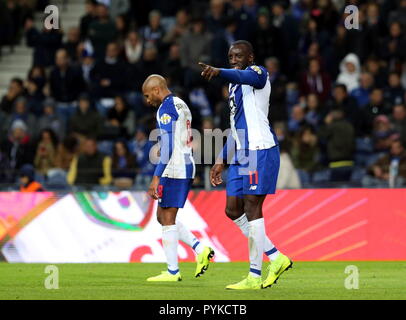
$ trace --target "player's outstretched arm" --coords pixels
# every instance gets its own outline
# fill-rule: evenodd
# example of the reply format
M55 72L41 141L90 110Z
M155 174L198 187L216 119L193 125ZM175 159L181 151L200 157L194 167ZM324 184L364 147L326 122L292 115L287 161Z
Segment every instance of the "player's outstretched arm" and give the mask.
M216 68L212 66L199 62L198 64L202 67L203 71L201 73L202 77L210 81L214 77L219 76L224 79L232 83L240 84L244 84L252 86L257 89L261 89L265 86L267 79L267 75L266 71L262 68L255 65L251 66L244 70L234 69Z

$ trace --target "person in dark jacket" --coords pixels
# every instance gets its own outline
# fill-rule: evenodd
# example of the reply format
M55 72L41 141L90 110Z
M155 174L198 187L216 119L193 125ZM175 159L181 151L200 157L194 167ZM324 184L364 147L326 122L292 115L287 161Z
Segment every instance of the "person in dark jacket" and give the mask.
M22 96L24 95L24 91L23 82L20 78L13 78L10 82L7 93L4 95L0 103L0 110L7 114L9 114L13 111L14 105L17 99Z
M91 71L91 77L95 85L95 96L102 98L108 97L111 98L123 93L126 83L126 75L127 71L125 62L120 59L119 54L119 48L116 42L112 42L108 44L106 51L106 55L103 61L96 63L95 67Z
M330 181L335 182L349 181L354 163L353 161L355 146L355 139L354 128L351 123L344 118L344 114L342 110L338 109L330 112L325 119L325 126L320 128L319 134L319 138L322 139L325 145L326 149L328 165L331 171Z
M114 151L112 161L112 174L114 178L113 182L115 186L122 188L129 188L133 185L136 174L136 170L137 166L136 163L135 156L130 153L127 145L125 140L117 140L114 146Z
M80 138L84 136L92 135L97 137L100 132L102 124L102 120L97 111L91 108L91 104L89 95L84 93L80 95L79 101L79 105L76 111L70 120L70 132L73 133Z
M54 59L56 51L61 47L62 43L62 39L63 35L60 29L47 29L44 27L43 31L39 31L34 27L34 23L32 19L27 19L25 24L26 38L27 45L34 48L33 65L39 65L44 67L48 67L54 64Z
M49 80L51 96L57 101L57 105L56 109L58 114L63 120L65 124L69 122L68 121L75 109L75 103L80 93L85 87L85 83L80 69L70 64L69 57L66 49L59 49L56 55L56 66L52 69Z
M110 20L108 8L105 4L98 3L97 8L97 19L96 19L89 23L88 31L87 35L91 42L94 49L94 53L96 61L102 61L105 55L107 45L111 42L115 40L117 33L116 28L114 22Z
M87 137L84 143L84 151L79 156L75 156L72 161L70 167L67 178L68 183L72 185L80 185L84 186L95 185L108 185L112 182L111 169L111 164L112 166L111 158L102 153L97 150L97 143L95 138Z

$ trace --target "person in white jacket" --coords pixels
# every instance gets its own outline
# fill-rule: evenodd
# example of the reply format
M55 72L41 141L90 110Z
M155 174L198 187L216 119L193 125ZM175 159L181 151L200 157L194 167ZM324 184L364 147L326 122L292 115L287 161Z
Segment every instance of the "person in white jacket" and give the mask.
M336 82L340 84L344 84L347 88L347 92L351 92L354 89L358 88L360 84L360 76L361 70L360 63L359 59L357 55L353 53L348 53L340 63L340 73L337 78Z

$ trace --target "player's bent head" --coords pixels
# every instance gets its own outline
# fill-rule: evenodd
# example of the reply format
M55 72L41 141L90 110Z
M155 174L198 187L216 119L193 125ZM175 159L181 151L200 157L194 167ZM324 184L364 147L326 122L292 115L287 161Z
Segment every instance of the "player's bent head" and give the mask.
M145 98L148 104L155 106L159 105L161 103L162 99L169 91L165 78L160 75L156 74L151 74L153 75L148 76L144 82L142 86L142 91Z

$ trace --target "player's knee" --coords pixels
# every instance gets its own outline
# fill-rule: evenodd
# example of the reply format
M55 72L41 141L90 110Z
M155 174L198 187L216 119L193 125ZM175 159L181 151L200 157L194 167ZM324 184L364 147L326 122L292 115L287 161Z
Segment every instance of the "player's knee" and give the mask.
M232 207L226 207L225 212L227 216L228 217L232 220L234 220L240 217L243 213L244 212L242 212L236 208Z
M257 219L261 217L261 213L262 211L257 201L256 201L252 199L244 199L244 211L247 216L248 220L252 220Z

